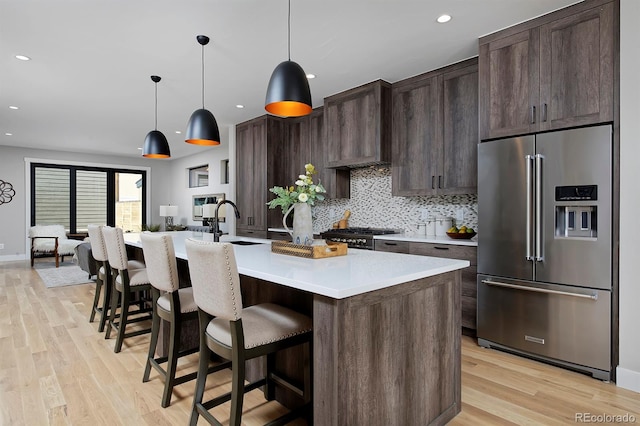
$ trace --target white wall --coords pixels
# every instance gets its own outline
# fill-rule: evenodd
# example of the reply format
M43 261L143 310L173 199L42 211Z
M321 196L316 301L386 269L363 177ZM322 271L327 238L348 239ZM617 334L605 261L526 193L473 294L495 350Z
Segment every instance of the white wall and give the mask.
M159 203L152 206L154 223L163 223L162 218L159 217L158 206L162 204L178 205L179 209L179 215L173 219L175 224L192 225L202 225L202 221L193 221L191 208L193 195L225 193L225 198L235 202L235 126L229 127L229 141L222 140L220 145L212 147L200 153L170 161L171 168L165 189L158 200ZM203 165L209 165L209 173L208 186L193 188L189 188L189 182L188 169ZM230 159L230 183L224 184L220 183L221 169L221 160ZM226 219L226 222L221 224L222 231L235 233L235 222L233 217Z
M62 162L77 162L83 164L102 164L108 167L118 166L129 167L152 167L148 177L149 205L159 205L157 200L161 199L162 188L166 187L169 178L170 162L138 158L84 154L68 152L27 149L12 147L0 146L0 179L12 184L16 194L11 202L0 205L0 243L4 245L4 249L0 250L0 261L27 259L27 231L29 224L30 216L26 206L29 190L25 177L27 172L25 158L32 158Z
M621 0L621 43L620 134L621 138L620 143L620 181L621 190L620 213L620 314L619 318L620 330L620 355L617 373L617 385L640 393L640 333L638 329L640 322L640 258L636 230L639 224L640 202L640 81L638 74L640 67L640 30L638 26L640 22L640 0Z

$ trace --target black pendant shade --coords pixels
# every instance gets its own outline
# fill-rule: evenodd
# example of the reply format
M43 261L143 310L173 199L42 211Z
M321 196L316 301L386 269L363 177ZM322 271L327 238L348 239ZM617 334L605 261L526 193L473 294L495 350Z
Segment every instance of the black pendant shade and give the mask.
M220 134L216 119L211 112L205 109L199 109L194 111L189 120L186 133L185 140L188 143L199 145L220 145Z
M267 90L265 102L265 110L272 114L285 117L296 117L310 114L312 110L312 102L309 84L305 73L301 66L291 60L290 50L291 5L291 0L288 1L288 60L280 63L272 73Z
M145 139L143 150L143 156L149 158L170 158L170 150L168 142L164 134L157 130L151 130L147 135Z
M170 158L170 151L169 144L164 134L157 130L157 84L161 79L161 77L155 75L150 78L155 84L155 130L150 131L146 136L142 152L142 156L148 158Z
M194 111L189 120L185 138L185 142L198 145L220 145L220 135L218 126L215 118L212 113L204 108L204 46L209 43L209 37L202 35L197 35L197 41L202 47L202 108Z
M310 114L312 109L312 103L310 89L306 75L301 66L291 60L287 60L279 64L272 73L267 90L265 104L265 108L269 113L281 116L290 117L302 116Z

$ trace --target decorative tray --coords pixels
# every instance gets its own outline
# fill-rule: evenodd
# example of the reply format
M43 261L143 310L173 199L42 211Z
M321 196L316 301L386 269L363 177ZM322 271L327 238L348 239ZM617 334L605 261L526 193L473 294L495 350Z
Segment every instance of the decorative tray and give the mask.
M310 246L306 245L295 244L285 241L272 241L271 246L271 251L275 253L295 256L314 259L331 257L345 255L347 254L347 244L328 241L326 245L314 245Z

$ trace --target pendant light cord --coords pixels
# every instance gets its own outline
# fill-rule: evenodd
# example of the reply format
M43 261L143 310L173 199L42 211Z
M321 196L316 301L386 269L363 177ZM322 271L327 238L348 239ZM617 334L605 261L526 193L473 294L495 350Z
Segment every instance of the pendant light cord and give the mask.
M289 0L288 5L288 58L289 62L291 60L290 57L290 42L291 36L290 38L291 28L291 0Z
M204 56L204 45L202 45L202 109L204 109L205 89L205 82L204 75L205 71Z
M157 82L155 82L155 130L157 130Z

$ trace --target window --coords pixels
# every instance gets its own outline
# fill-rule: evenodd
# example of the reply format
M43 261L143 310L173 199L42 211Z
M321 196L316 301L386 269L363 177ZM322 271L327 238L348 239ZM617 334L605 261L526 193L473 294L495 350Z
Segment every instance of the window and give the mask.
M120 227L126 232L139 232L142 228L146 210L144 203L146 190L145 185L147 174L143 171L134 171L89 167L43 164L33 163L31 167L31 225L42 224L62 224L69 233L87 232L88 224L104 224Z
M194 168L189 168L189 188L197 187L201 187L208 186L209 173L209 169L208 165L199 166Z

